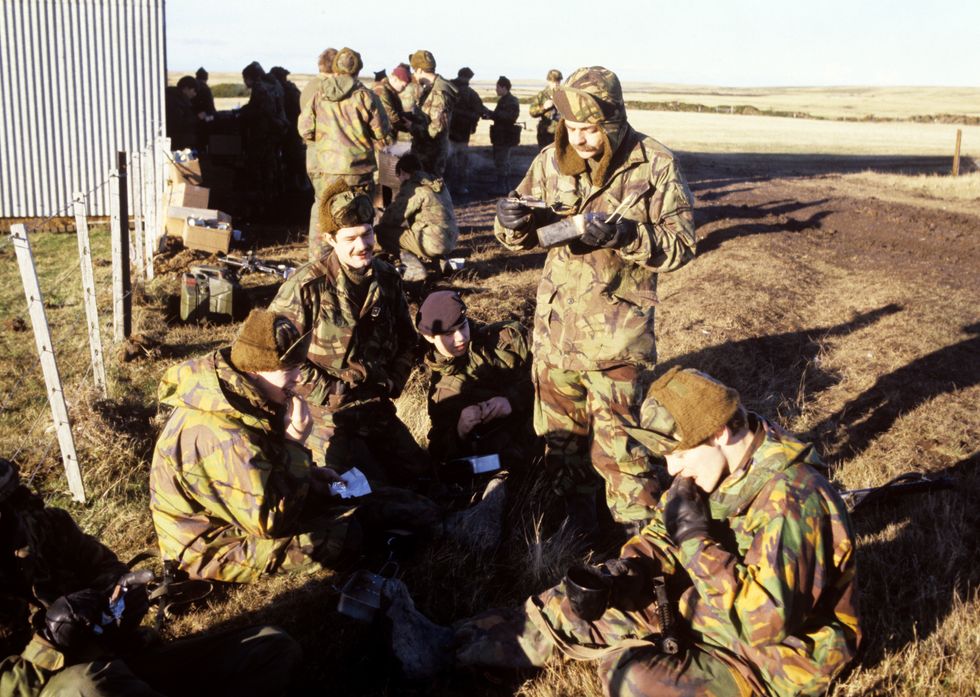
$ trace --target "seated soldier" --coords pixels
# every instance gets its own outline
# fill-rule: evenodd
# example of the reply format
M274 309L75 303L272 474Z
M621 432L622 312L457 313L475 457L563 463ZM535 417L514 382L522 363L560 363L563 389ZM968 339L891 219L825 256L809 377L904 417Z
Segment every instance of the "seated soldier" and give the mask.
M373 207L370 198L338 181L322 195L318 228L330 246L329 254L298 269L279 290L269 309L288 317L299 330L309 348L296 391L308 400L314 426L308 442L317 464L325 464L341 472L355 462L373 484L413 485L432 472L429 457L397 415L393 399L400 394L415 363L415 352L418 341L397 271L374 255Z
M418 330L429 345L424 355L424 362L430 374L427 404L431 425L428 437L430 454L434 460L443 462L467 456L497 454L503 467L509 469L527 462L531 455L535 439L531 425L533 390L530 373L530 353L525 328L515 320L485 324L467 317L465 305L456 291L444 290L431 293L421 305L417 317Z
M811 447L782 432L776 425L744 410L737 392L696 371L673 368L651 386L642 405L640 428L629 428L630 434L666 455L668 470L675 478L646 527L623 547L620 558L586 570L603 602L590 608L568 581L528 600L522 610L495 610L449 629L410 620L418 617L403 583L389 580L385 592L391 601L390 616L396 617L394 649L409 674L431 673L447 664L439 662L455 646L455 663L464 666L526 668L542 666L556 651L580 660L597 660L606 695L819 695L854 656L860 639L855 578L854 536L846 509L834 487L822 475L823 465ZM659 640L662 635L654 589L662 575L679 611L681 652L673 654Z
M401 157L396 165L396 174L401 183L397 196L385 210L377 227L378 242L384 251L399 257L404 268L403 279L408 282L425 280L428 266L443 272L446 258L456 247L459 232L452 199L444 181L422 170L420 159L415 155L410 153Z
M94 538L82 532L66 511L45 507L41 498L19 483L17 472L11 462L0 458L0 659L0 696L74 695L87 697L147 695L286 695L291 672L301 659L301 649L287 634L273 627L255 627L153 644L137 628L147 608L146 573L132 574L116 555Z

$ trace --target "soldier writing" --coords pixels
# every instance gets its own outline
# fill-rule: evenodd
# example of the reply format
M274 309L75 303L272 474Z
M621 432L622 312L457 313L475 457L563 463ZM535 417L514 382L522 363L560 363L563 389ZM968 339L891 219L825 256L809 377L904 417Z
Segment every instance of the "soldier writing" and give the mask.
M591 214L580 238L549 250L537 294L533 339L536 431L546 439L546 464L554 473L557 489L565 498L570 523L588 537L597 529L595 470L605 483L605 500L615 520L635 526L649 518L661 492L661 480L647 465L647 452L622 429L638 405L655 363L654 313L658 274L675 270L693 258L696 244L690 191L670 151L659 142L630 128L617 75L602 67L579 68L555 94L555 104L561 115L554 143L540 151L514 195L498 201L494 235L508 248L518 250L538 247L538 230L545 225L578 214ZM548 207L531 207L520 196L543 200Z

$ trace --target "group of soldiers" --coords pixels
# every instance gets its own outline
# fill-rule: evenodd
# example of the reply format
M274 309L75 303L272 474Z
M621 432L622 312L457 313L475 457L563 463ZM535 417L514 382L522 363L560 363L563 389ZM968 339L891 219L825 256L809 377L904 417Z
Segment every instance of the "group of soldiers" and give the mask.
M422 679L461 668L534 670L559 657L594 662L609 695L819 695L855 655L860 639L855 578L855 538L848 515L815 450L744 406L737 391L692 368L657 372L654 324L657 277L688 264L696 252L692 194L671 150L629 126L620 80L606 68L584 66L535 104L556 112L554 132L515 191L498 200L493 234L510 251L539 248L545 228L582 215L579 235L547 250L531 333L516 321L481 322L470 316L461 292L447 287L427 295L412 318L399 270L381 259L367 172L343 174L322 170L315 229L326 247L284 283L267 309L252 310L231 347L172 366L160 381L159 402L171 412L157 442L150 473L150 507L162 558L190 579L249 584L271 574L314 568L345 568L383 545L395 528L429 540L447 536L489 551L485 530L498 530L507 473L536 467L564 504L562 532L576 540L584 562L559 583L516 608L491 608L448 629L421 617L404 582L391 578L383 584L393 652L409 678ZM5 646L15 648L0 669L0 694L188 694L171 683L185 643L148 649L125 639L139 622L141 584L104 548L17 483L16 469L4 460L0 478ZM286 690L285 675L299 658L295 643L279 629L259 626L231 635L184 640L217 643L241 668L233 677L208 669L228 693L275 694ZM428 375L429 444L423 449L398 416L394 402L419 364ZM447 504L446 467L490 455L500 463L489 475L472 472L468 485L485 491L472 509ZM359 56L340 51L317 94L352 94ZM595 563L604 517L626 541L611 558ZM431 55L416 51L411 62L434 92L438 84ZM358 472L368 481L371 494L344 499ZM423 169L447 151L441 146L413 153ZM498 520L497 527L472 527L473 519ZM375 103L360 95L350 107Z

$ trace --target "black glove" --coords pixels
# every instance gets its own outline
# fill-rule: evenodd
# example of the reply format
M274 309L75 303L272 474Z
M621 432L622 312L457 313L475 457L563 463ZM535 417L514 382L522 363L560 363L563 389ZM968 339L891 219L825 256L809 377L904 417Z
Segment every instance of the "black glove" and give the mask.
M117 604L121 602L121 616L113 619L112 628L125 634L137 628L150 607L146 585L156 578L151 570L145 569L123 575L116 584L120 587L120 593L116 600Z
M632 557L609 559L601 565L611 578L610 605L624 611L635 611L646 607L654 601L654 588L651 580L657 573L659 566L655 560Z
M46 610L42 633L44 638L62 650L78 649L93 641L101 630L100 624L103 612L107 605L105 592L92 589L85 589L57 598Z
M581 242L591 247L620 248L635 240L637 235L637 225L635 221L620 218L616 223L609 223L590 216L585 225L585 231L580 238Z
M530 231L534 220L533 209L521 202L516 191L512 191L508 196L498 200L496 210L497 219L503 227L514 230L524 232Z
M664 520L667 533L677 545L691 539L709 537L709 510L701 491L697 486L693 478L677 476L666 494L667 498L664 513Z

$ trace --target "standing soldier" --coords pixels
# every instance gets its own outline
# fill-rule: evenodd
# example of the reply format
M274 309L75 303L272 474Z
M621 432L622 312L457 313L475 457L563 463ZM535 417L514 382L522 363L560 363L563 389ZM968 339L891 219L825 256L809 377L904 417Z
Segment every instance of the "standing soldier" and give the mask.
M597 527L595 470L605 482L605 498L615 520L635 526L649 519L663 487L659 476L647 467L647 452L625 434L624 427L640 402L656 361L654 314L658 274L678 269L695 256L693 198L670 149L629 127L619 79L604 67L578 69L555 94L554 102L561 115L554 144L540 151L514 195L498 201L494 235L508 248L514 251L538 247L541 226L579 214L591 214L580 238L549 250L537 293L533 345L536 390L535 429L546 441L546 465L552 468L558 490L565 495L571 525L589 536ZM548 208L531 208L521 198L544 199Z
M474 133L485 110L482 100L474 89L468 85L474 74L469 67L459 69L457 78L450 81L458 90L458 98L452 114L449 132L449 142L450 150L447 168L447 178L456 194L468 193L467 185L468 179L468 152L470 135Z
M493 123L490 128L490 133L496 177L497 194L504 195L509 191L510 161L512 148L520 143L521 129L516 123L520 113L520 107L517 98L511 94L511 81L505 76L500 76L496 85L498 101L493 111L486 114L487 118L492 119Z
M171 146L173 150L181 150L197 145L199 119L194 111L193 103L197 90L197 82L192 76L183 76L178 82L176 86L168 86L165 91L166 127L166 134L171 140Z
M305 189L305 169L304 165L305 147L302 140L299 136L297 126L300 109L300 103L301 93L295 84L287 78L291 72L281 66L276 66L270 69L269 74L277 80L281 87L284 95L283 99L284 109L287 121L287 133L284 139L282 150L285 178L288 190L299 191Z
M361 84L357 77L363 65L359 53L344 47L334 58L332 74L322 77L317 92L301 111L298 123L300 135L314 154L313 179L315 200L310 222L309 250L311 260L317 260L328 251L317 227L317 219L324 192L338 180L370 195L373 191L373 174L377 167L375 150L388 142L391 127L387 116L377 96Z
M196 95L192 101L193 106L198 118L204 121L211 121L216 113L214 98L211 90L208 84L209 74L203 67L199 67L195 74L197 85Z
M410 67L406 63L401 63L392 70L391 76L383 76L381 80L377 81L373 87L373 91L378 97L391 125L393 137L397 138L399 133L409 133L411 126L411 115L404 110L402 104L400 96L411 81Z
M421 91L416 109L420 117L412 125L412 152L418 156L425 170L438 177L444 176L449 150L449 129L453 112L458 96L456 87L435 72L436 63L431 51L419 50L410 55L410 64L413 71L414 82L420 87Z
M537 130L537 142L540 149L553 142L558 122L560 118L558 111L554 104L554 94L563 79L562 73L556 69L551 69L547 75L547 86L535 96L529 108L529 112L531 116L539 119Z
M248 102L241 111L244 124L245 146L245 163L249 184L248 188L252 202L259 213L265 212L272 199L280 193L282 180L278 159L279 150L287 131L287 124L283 102L283 92L278 82L264 71L260 63L252 61L242 72L244 84L252 91Z

